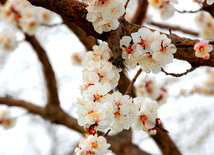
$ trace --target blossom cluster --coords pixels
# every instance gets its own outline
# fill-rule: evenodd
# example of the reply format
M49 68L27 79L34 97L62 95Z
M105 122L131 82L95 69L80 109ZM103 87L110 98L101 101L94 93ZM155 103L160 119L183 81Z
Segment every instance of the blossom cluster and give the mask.
M137 96L149 97L150 98L153 100L156 100L158 103L159 104L165 103L168 95L167 90L163 85L158 84L154 77L148 77L146 80L142 81L141 80L139 84L138 84L136 88L136 92Z
M13 127L15 125L16 119L12 117L9 110L0 110L0 126L1 124L4 128L5 129L9 129Z
M84 82L81 88L82 98L78 100L77 110L78 120L78 124L84 127L87 132L89 136L85 139L83 138L80 143L80 144L76 149L76 154L106 154L108 147L106 146L106 142L101 143L96 139L100 139L96 136L97 130L103 130L110 129L114 131L119 132L125 129L127 130L131 127L137 130L142 130L147 132L151 134L156 134L156 125L160 123L160 121L157 117L157 102L146 97L137 97L133 99L128 95L123 95L119 92L113 89L118 85L118 81L120 76L119 73L122 70L117 68L108 60L111 60L112 56L111 50L106 43L101 43L99 46L95 45L92 51L85 53L82 63L83 70L82 77ZM103 141L105 141L104 138L99 138ZM105 150L100 150L101 146Z
M49 23L51 19L51 15L50 11L48 11L42 8L37 8L32 6L28 1L24 0L14 0L10 1L7 1L4 5L0 6L0 20L5 22L9 24L11 24L20 28L26 33L30 35L33 35L41 24L47 24Z
M175 53L177 49L176 48L174 44L171 44L171 40L164 34L160 34L160 32L158 31L152 32L150 29L146 28L141 28L136 32L131 34L131 38L130 36L124 36L120 41L120 46L122 50L122 58L126 60L126 64L132 69L139 65L141 66L143 71L148 72L152 71L153 73L157 73L161 71L161 67L168 63L171 63L173 59L173 53Z
M209 59L210 57L209 52L213 50L213 46L209 44L209 42L205 39L201 40L198 44L197 42L194 46L194 50L196 50L195 53L196 57L202 58L205 59Z
M176 4L178 3L178 0L148 0L149 4L153 6L153 8L157 10L160 14L160 18L164 20L169 18L173 16L174 14L174 9L175 11L173 4L173 3Z
M209 12L205 11L200 11L196 14L195 19L195 21L197 25L200 29L200 31L199 35L204 38L206 39L213 40L214 38L214 20L212 16Z
M101 34L104 32L108 32L112 30L114 30L118 28L119 24L118 18L122 16L125 12L125 8L124 5L126 1L127 0L89 0L89 6L87 7L86 8L88 12L86 18L88 21L92 22L92 24L94 28L95 31Z
M78 147L76 147L75 152L76 155L102 155L106 154L110 152L111 151L107 149L110 147L110 144L107 144L105 137L101 136L98 137L97 135L90 135L88 136L86 137L88 138L82 138L81 137L80 142Z
M206 3L209 5L212 5L214 2L214 0L206 0ZM201 0L199 1L204 2L205 0Z
M89 133L95 129L98 130L103 130L111 128L115 131L121 131L124 129L128 129L135 120L137 113L137 109L138 109L137 105L133 103L131 98L127 95L123 95L116 91L113 93L109 93L118 85L119 75L120 69L116 68L112 63L108 61L111 57L111 51L106 43L102 43L101 45L93 47L94 51L87 52L84 57L82 62L83 70L83 77L84 83L82 87L81 86L82 92L82 99L78 99L78 105L77 114L79 115L78 122L80 126L83 126L89 129Z

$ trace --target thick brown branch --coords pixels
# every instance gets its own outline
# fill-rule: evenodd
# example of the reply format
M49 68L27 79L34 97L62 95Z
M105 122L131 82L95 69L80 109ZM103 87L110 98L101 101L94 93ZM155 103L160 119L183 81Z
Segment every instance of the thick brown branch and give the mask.
M119 28L115 30L110 32L107 42L108 42L109 47L111 50L113 54L114 61L118 59L120 56L121 58L122 52L120 49L120 40L121 36L120 35L122 31L121 27L119 27Z
M36 36L30 36L26 34L25 35L25 39L30 43L32 47L35 51L42 65L42 67L45 79L47 90L48 103L46 107L46 108L50 108L48 111L48 112L55 113L58 109L60 103L59 100L58 96L57 85L55 75L45 50L42 47L38 41L35 37Z
M132 20L131 19L131 23L141 25L143 22L144 18L145 18L148 6L148 1L146 0L138 0L138 6L134 16Z

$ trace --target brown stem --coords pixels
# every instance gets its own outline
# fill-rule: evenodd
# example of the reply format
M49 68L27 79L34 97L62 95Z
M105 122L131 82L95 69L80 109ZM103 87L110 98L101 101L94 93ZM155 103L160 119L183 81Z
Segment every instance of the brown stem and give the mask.
M49 27L54 27L62 25L62 23L58 23L56 24L42 24L42 26Z
M108 136L108 135L111 130L110 128L103 136L104 137Z
M127 0L126 5L125 3L124 7L127 8L128 4L130 1L131 0Z
M197 10L192 11L194 10L187 11L185 10L181 11L176 9L174 10L180 13L196 13L204 9L203 8L203 7Z
M55 75L52 67L50 63L47 55L46 52L35 37L36 36L32 36L25 34L25 39L30 43L32 47L35 51L42 65L42 67L45 79L47 90L47 95L48 99L46 107L46 108L50 109L46 112L50 112L50 115L53 115L58 109L60 104L59 100L58 95L57 85Z
M162 67L161 71L165 73L166 75L170 75L176 77L180 77L189 73L195 70L197 67L193 67L191 68L185 72L180 74L172 73L170 73L166 72Z
M145 18L148 6L148 1L146 0L138 0L138 6L134 16L131 22L131 23L135 24L142 25L144 18Z
M141 67L137 72L136 74L130 83L124 95L130 94L129 93L130 91L133 86L135 81L136 81L138 77L141 73L142 71Z

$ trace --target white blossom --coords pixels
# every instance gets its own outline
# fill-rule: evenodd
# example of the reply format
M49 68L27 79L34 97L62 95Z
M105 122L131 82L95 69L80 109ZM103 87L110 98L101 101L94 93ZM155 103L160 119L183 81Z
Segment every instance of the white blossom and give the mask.
M132 125L133 129L138 130L149 131L149 129L153 129L154 128L156 124L157 112L157 102L146 97L147 98L141 97L137 97L134 99L134 103L138 104L140 106L138 114L138 118L134 124Z
M109 128L114 119L113 108L111 103L109 102L98 102L88 101L84 103L79 103L77 109L78 107L77 114L79 115L78 122L79 125L88 127L91 125L95 125L95 128L98 130L104 130Z
M213 40L214 38L214 20L212 16L209 12L205 11L199 11L198 13L197 11L195 18L195 22L200 29L200 31L199 35L204 38L207 39Z
M173 4L173 3L176 4L179 2L176 0L148 0L149 4L151 4L154 8L155 9L160 13L160 18L164 20L165 20L173 16L174 14L174 9L175 11Z
M4 31L6 32L1 32L0 35L0 49L4 51L11 51L15 50L18 45L16 38L15 32L11 31Z
M12 117L9 110L0 110L0 125L1 125L5 128L3 129L8 129L12 128L15 124L16 120L14 117Z
M107 144L107 142L105 138L106 137L94 135L90 135L86 138L82 138L81 137L80 142L78 147L76 147L75 152L76 155L104 155L111 152L111 151L107 149L110 147L110 144Z
M112 95L113 101L113 111L115 118L113 123L111 126L111 128L115 131L119 132L123 130L124 129L128 130L133 122L137 119L138 105L132 102L132 97L131 99L129 95L122 95L122 94L118 92L114 92Z
M118 1L114 0L109 1L111 0L99 1L93 0L88 2L90 3L88 4L92 4L87 7L86 8L88 12L86 16L86 19L91 22L96 32L100 33L101 34L104 32L108 32L112 30L114 30L118 28L119 24L118 18L122 16L125 12L125 9L124 4Z
M210 5L212 5L214 2L214 0L206 0L207 4ZM201 2L204 2L205 0L201 0Z

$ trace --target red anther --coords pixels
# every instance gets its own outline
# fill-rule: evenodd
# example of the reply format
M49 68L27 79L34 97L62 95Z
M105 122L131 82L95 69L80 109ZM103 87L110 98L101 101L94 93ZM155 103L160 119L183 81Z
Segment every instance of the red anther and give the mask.
M161 119L159 118L156 119L156 124L159 125L161 124Z

